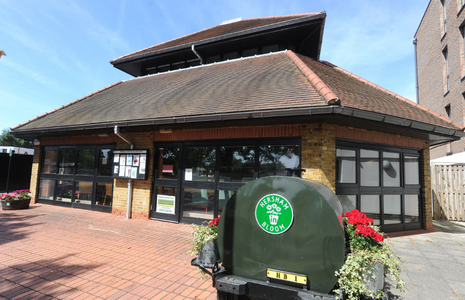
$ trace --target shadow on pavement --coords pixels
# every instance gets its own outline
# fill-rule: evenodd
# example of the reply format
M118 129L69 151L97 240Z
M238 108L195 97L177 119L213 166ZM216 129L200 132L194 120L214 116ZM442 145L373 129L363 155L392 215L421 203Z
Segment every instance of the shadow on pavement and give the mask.
M63 284L71 284L74 279L78 279L93 269L101 266L103 264L93 264L89 263L80 265L70 263L65 260L72 261L74 255L65 255L57 258L40 260L34 262L5 266L0 263L0 296L10 299L22 294L30 294L31 299L36 290L42 296L49 296L53 298L62 298L71 293L75 293L77 289Z
M37 223L31 224L29 221L34 218L38 217L40 215L26 216L20 216L13 213L2 211L0 214L0 245L8 243L13 241L17 241L23 239L27 237L27 233L24 229L29 227L34 226L41 224L42 223Z

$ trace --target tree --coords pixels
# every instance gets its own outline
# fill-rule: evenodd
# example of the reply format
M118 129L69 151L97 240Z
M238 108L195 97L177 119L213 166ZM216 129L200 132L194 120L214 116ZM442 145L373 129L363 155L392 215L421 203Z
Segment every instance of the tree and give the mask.
M34 148L34 146L32 142L17 138L12 135L9 129L10 128L7 128L3 129L0 135L0 146L8 146L19 147L30 148Z

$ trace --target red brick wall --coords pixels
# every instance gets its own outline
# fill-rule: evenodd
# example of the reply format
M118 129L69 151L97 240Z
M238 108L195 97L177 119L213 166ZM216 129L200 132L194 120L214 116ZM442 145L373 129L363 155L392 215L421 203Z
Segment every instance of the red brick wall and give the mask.
M447 30L444 34L443 25L443 8L440 0L435 0L430 2L416 35L417 43L417 66L419 93L419 104L424 106L442 115L447 117L445 106L450 104L451 108L451 119L460 124L465 124L464 119L465 113L464 98L462 94L465 90L465 79L462 80L465 75L465 60L464 56L465 52L463 40L459 27L465 22L465 9L460 8L460 1L452 0L446 0L446 16ZM446 79L445 76L445 63L443 51L447 46L448 52L449 74L449 91L446 95L444 91ZM431 158L433 159L438 157L445 156L448 151L447 145L439 147L433 147L431 150ZM452 143L450 151L454 153L462 152L465 147L465 142L463 138L462 140Z
M154 141L173 141L194 140L217 139L244 138L278 137L283 137L300 136L302 132L301 125L279 125L277 126L244 127L232 128L223 128L203 129L175 131L172 133L163 134L159 132L155 132L154 137Z

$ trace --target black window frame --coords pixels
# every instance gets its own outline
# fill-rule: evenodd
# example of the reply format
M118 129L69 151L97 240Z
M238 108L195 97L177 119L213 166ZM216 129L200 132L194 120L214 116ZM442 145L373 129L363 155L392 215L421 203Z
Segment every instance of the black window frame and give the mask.
M154 148L155 150L154 163L153 190L151 202L151 219L160 220L178 223L197 224L202 224L205 220L191 217L183 216L184 195L184 188L189 188L210 189L214 190L214 211L213 216L218 218L219 194L219 190L232 191L234 192L247 183L233 182L220 182L219 172L221 167L220 150L221 147L235 146L253 146L255 158L254 163L254 179L259 178L259 150L260 146L269 145L299 145L299 151L298 155L300 167L302 162L302 143L300 135L299 137L283 137L271 138L249 139L233 139L180 141L174 142L155 142ZM186 149L189 147L215 147L216 151L216 160L214 181L185 181ZM158 172L158 164L159 148L172 147L180 148L178 179L165 179L157 178ZM175 215L163 215L156 212L157 187L173 187L177 188Z
M113 184L114 180L110 175L98 175L98 171L100 155L100 149L107 149L116 150L116 144L113 143L109 144L87 144L52 146L43 146L43 149L40 164L39 182L43 179L55 180L55 188L53 192L53 200L40 198L40 193L37 199L38 203L42 203L60 206L78 208L112 213L112 205L108 206L96 204L97 191L98 183L100 182ZM95 153L94 160L94 169L91 175L81 174L77 174L78 155L79 151L84 149L94 149ZM76 198L75 189L76 191L76 182L81 181L93 182L92 193L92 202L90 205L86 204L82 204L75 202ZM60 174L60 170L59 163L61 154L61 150L71 150L75 149L74 160L74 169L72 174ZM57 181L72 181L72 198L71 203L67 202L57 201L57 192L56 194ZM46 150L54 150L58 151L56 173L43 173L43 166ZM109 156L108 163L112 164L112 155Z
M406 230L421 229L423 221L423 190L421 173L423 174L422 164L423 156L421 149L409 148L405 147L358 142L343 140L336 140L336 149L356 150L356 183L336 183L336 195L340 196L345 195L356 195L356 208L360 210L361 204L361 195L379 195L380 219L380 229L385 232L402 231ZM360 169L360 149L372 150L379 151L379 171L380 184L378 187L366 186L361 186ZM395 187L383 186L383 152L391 152L400 153L400 187ZM384 224L384 195L401 195L401 217L402 219L400 224ZM405 156L409 156L418 157L419 165L418 176L419 180L419 184L405 184L405 172L404 168L405 160ZM409 223L405 223L405 195L418 195L419 207L419 222Z

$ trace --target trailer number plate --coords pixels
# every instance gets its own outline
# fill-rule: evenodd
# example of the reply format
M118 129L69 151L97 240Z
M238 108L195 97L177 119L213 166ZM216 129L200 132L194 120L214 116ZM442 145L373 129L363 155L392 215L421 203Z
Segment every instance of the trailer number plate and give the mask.
M307 276L292 273L279 271L280 270L267 269L267 277L273 279L277 279L296 283L300 284L307 285Z

